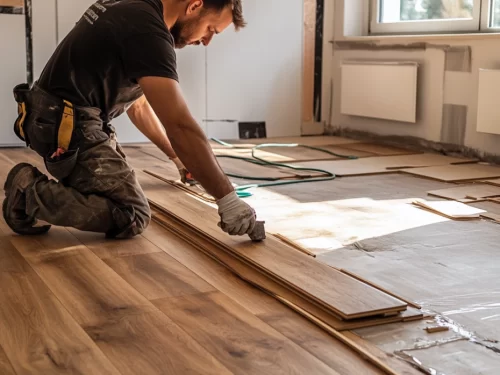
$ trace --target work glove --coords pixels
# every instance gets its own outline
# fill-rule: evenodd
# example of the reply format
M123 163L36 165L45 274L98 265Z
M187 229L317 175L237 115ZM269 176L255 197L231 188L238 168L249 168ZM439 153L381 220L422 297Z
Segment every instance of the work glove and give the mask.
M256 224L256 214L252 207L251 207L236 195L235 190L223 198L217 201L219 215L221 219L218 225L223 231L231 235L236 236L236 235L241 236L252 233Z
M189 171L186 168L178 157L171 159L177 167L182 183L191 185L195 185L196 183Z

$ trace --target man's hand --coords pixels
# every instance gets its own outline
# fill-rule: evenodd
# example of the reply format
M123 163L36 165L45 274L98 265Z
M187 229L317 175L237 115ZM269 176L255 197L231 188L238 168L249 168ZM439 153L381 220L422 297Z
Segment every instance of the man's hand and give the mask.
M238 195L234 191L223 198L217 201L219 215L221 219L219 226L223 231L231 235L236 235L241 236L252 233L255 227L256 221L256 215L254 210L246 203L237 196Z
M187 184L185 183L194 184L192 183L196 182L188 177L189 173L185 166L184 165L180 160L178 157L170 159L174 162L179 172L181 183Z

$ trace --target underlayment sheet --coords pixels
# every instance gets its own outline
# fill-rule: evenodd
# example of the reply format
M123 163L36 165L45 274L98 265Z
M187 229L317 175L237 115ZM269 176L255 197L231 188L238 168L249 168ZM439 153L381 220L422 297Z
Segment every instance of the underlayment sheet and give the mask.
M485 184L477 183L474 184L456 187L452 188L429 191L428 195L447 199L460 201L464 203L476 202L487 199L485 198L500 196L500 186L496 186Z
M430 166L436 166L463 163L470 163L476 161L475 159L456 158L437 154L432 154L428 153L426 154L389 156L372 157L353 160L326 161L316 162L308 162L300 163L300 166L313 168L317 168L331 172L339 176L351 176L375 174L394 173L407 168L414 168Z
M494 350L467 340L461 340L424 349L414 350L407 350L402 352L408 356L407 359L412 359L433 374L458 375L471 375L475 374L486 375L498 375L500 367L500 355Z
M468 181L490 179L500 177L500 167L496 166L480 164L471 164L467 165L452 165L438 166L423 168L407 169L402 172L406 173L447 182Z

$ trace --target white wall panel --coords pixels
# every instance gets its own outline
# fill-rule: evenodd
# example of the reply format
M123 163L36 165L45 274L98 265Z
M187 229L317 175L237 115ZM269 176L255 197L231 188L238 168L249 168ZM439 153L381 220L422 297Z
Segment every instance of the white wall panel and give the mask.
M24 143L16 136L13 130L13 126L17 116L17 105L13 96L13 88L18 84L26 82L26 58L25 35L25 26L24 15L18 15L0 14L0 44L1 54L0 87L0 118L1 122L0 131L0 146L15 145L20 145Z
M244 2L244 13L249 25L237 33L229 29L220 35L216 35L208 49L208 120L266 121L268 136L300 136L302 102L301 98L302 72L303 0L274 0L270 1L254 0Z
M55 49L57 44L56 37L56 25L57 21L56 14L56 0L32 0L32 13L33 53L34 75L35 80L39 77L42 71Z

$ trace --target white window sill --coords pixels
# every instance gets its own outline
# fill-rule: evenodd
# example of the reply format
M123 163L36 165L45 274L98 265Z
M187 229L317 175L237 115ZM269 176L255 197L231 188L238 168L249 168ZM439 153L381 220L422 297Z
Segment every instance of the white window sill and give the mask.
M399 42L407 40L410 41L451 40L473 40L496 39L500 39L500 30L499 32L483 33L473 33L451 34L418 34L406 35L402 34L396 35L379 35L357 36L347 36L333 39L333 42L353 42L358 41L362 42L371 41L378 41L389 42L392 40Z

